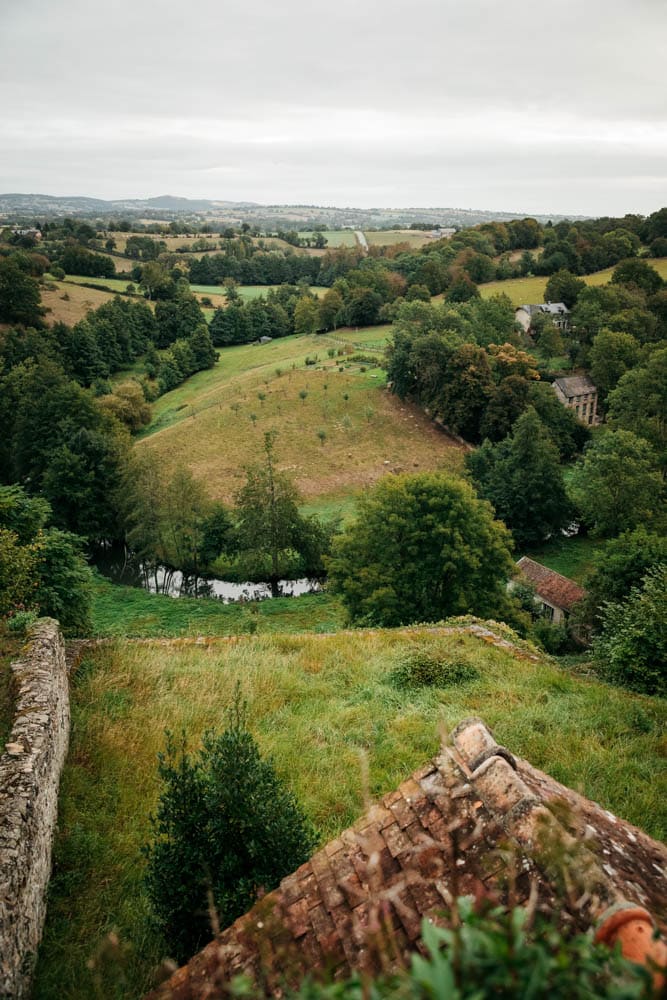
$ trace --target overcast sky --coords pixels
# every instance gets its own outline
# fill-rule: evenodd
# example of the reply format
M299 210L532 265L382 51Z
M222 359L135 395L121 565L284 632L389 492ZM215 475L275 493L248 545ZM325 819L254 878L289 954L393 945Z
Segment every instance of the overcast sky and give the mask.
M221 199L359 206L446 206L514 211L595 214L648 213L667 203L666 0L342 0L0 0L0 190L109 198L172 195Z

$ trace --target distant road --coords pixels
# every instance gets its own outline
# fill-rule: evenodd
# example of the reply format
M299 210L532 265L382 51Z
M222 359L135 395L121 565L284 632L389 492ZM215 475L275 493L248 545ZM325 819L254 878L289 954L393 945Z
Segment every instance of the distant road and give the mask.
M363 250L368 253L369 249L369 245L363 232L359 230L355 231L355 235L358 242Z

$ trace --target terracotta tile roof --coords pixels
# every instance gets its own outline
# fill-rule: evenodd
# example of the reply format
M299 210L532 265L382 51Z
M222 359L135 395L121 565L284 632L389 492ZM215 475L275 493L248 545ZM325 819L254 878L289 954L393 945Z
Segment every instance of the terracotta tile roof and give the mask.
M150 995L151 1000L210 1000L226 996L225 985L238 972L250 975L265 994L279 994L285 983L296 983L308 972L323 968L340 977L357 968L375 972L387 968L388 941L396 963L420 946L421 918L443 914L456 896L492 894L507 899L508 844L515 858L513 900L523 902L536 893L539 907L557 914L562 924L585 929L610 907L628 902L646 908L659 919L663 934L667 917L667 849L638 830L502 749L480 720L471 718L455 729L452 743L437 756L297 870ZM561 887L564 868L571 889L568 895Z
M523 575L534 585L537 595L542 598L550 604L567 611L585 596L586 591L570 579L527 557L523 557L516 562Z

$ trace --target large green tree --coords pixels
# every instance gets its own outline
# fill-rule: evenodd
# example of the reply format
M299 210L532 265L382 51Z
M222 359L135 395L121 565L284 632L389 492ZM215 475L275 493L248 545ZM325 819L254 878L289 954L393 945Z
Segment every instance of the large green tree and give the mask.
M601 631L593 645L594 659L601 673L610 681L650 695L667 696L667 563L661 563L648 571L640 586L632 588L628 597L621 602L608 604L603 610Z
M332 526L326 527L312 518L303 517L299 511L300 495L292 480L276 468L275 445L276 432L267 432L264 436L264 461L246 469L246 482L236 494L236 513L237 521L236 542L239 552L239 560L250 576L267 579L275 587L280 579L294 571L295 567L308 574L319 574L322 570L322 555L329 545Z
M595 437L586 448L583 456L574 467L569 484L569 492L585 523L598 535L610 537L655 519L663 503L663 477L658 469L657 456L647 441L626 430L604 432Z
M40 295L38 283L31 277L23 271L16 261L11 257L4 259L0 257L0 322L12 323L14 322L32 326L41 324L42 310L40 306Z
M511 530L518 546L522 547L541 542L570 523L575 512L565 490L558 450L534 409L530 407L515 423L511 435L495 445L487 441L478 449L466 455L466 464L471 473L479 495L493 504L497 515Z
M326 561L333 590L340 594L352 620L387 626L438 620L451 615L469 613L485 616L504 615L510 611L505 585L514 568L510 552L511 541L507 529L494 518L491 506L477 497L469 484L444 472L385 477L372 491L359 500L356 519L334 540L332 556Z
M667 349L661 349L652 353L644 365L633 368L622 375L615 388L608 396L608 421L612 427L631 431L648 440L658 453L663 469L667 469Z

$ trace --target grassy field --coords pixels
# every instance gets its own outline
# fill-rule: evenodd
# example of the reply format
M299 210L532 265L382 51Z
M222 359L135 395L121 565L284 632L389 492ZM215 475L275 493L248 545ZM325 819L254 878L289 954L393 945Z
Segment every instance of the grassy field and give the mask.
M431 242L430 238L422 231L414 230L393 230L389 231L363 231L369 246L391 246L401 243L405 243L409 244L411 250L416 250L427 243Z
M369 350L383 351L392 336L392 328L391 324L357 328L343 327L326 335L325 339L334 343L348 343L359 349L362 353Z
M547 566L551 569L582 584L593 567L593 558L596 554L604 549L605 541L598 539L593 539L583 534L570 537L560 536L543 544L538 548L531 548L528 552L522 553Z
M196 294L199 298L206 296L216 300L215 304L226 305L226 297L224 293L224 288L220 285L195 285L190 286L192 292ZM270 289L277 289L281 285L241 285L236 288L242 299L249 300L261 297L265 297ZM316 295L320 297L329 289L321 286L312 286L310 290Z
M440 432L417 407L402 402L384 390L384 371L339 357L328 359L325 338L293 338L291 347L280 339L268 345L223 350L216 369L202 374L155 402L153 422L137 447L151 449L167 474L179 464L186 465L214 498L230 501L244 480L244 466L261 458L265 431L278 431L276 449L280 468L291 474L309 506L330 506L334 498L343 498L367 488L388 472L447 468L458 471L462 465L462 449ZM305 354L319 354L320 366L304 367ZM289 350L299 352L294 370L290 362Z
M480 295L484 298L488 298L495 294L504 293L508 295L515 306L527 303L540 303L544 301L544 293L548 278L540 276L511 279L503 281L494 281L479 285ZM608 268L582 277L588 286L597 286L608 283L611 279L614 268ZM667 257L657 259L646 260L667 281Z
M287 779L326 842L363 812L366 793L374 798L388 792L437 750L441 727L450 728L465 716L479 715L493 728L500 743L657 837L666 833L667 799L659 791L667 711L665 703L633 695L570 674L546 661L534 664L469 636L439 636L415 629L317 636L250 637L196 646L118 643L89 655L74 676L72 745L63 777L54 873L34 995L37 1000L88 1000L92 997L139 997L149 986L151 972L164 952L148 924L140 848L150 837L148 815L157 802L156 754L164 745L164 728L185 732L193 748L206 728L218 727L238 679L249 704L249 724L264 754L272 755L279 773ZM476 666L478 678L455 687L397 691L387 678L399 655L417 643ZM123 975L113 964L113 949L100 943L111 929L118 933ZM364 788L362 757L368 763L368 789ZM102 975L111 966L111 982Z
M84 276L68 275L64 283L68 285L71 284L78 285L93 284L103 286L113 292L122 294L126 292L128 284L132 283L131 278L126 277L116 278L97 278Z
M241 603L224 604L216 599L183 597L175 599L168 596L149 593L143 589L116 585L96 574L92 614L93 620L93 635L104 637L178 637L235 635L253 632L259 634L279 632L336 631L343 625L343 610L337 598L325 593Z
M63 322L71 326L83 318L90 310L97 308L113 298L114 293L84 287L73 283L50 280L48 283L56 286L54 290L40 287L41 303L48 311L45 317L46 322L51 325L56 322ZM96 283L96 279L87 279Z
M350 247L357 247L357 241L354 231L350 230L341 230L339 231L324 231L322 234L327 241L327 248ZM313 230L304 230L299 232L300 238L309 238L313 236Z

